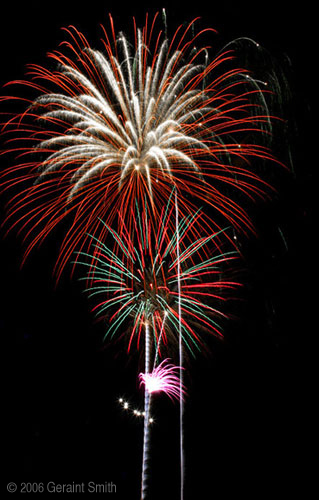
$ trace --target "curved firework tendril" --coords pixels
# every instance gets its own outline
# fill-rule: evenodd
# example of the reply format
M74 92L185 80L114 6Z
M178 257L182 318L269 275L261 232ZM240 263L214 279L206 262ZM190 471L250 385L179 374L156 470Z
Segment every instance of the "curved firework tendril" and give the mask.
M251 221L243 208L228 195L228 190L234 188L251 198L264 195L270 187L251 169L250 160L274 160L268 148L253 142L257 132L267 135L271 132L271 122L264 95L259 84L240 67L227 68L235 56L228 48L209 63L208 47L194 48L198 37L214 30L205 29L193 36L194 19L186 28L179 27L170 42L161 31L155 35L156 16L140 30L134 25L135 47L131 47L124 33L116 37L111 16L112 39L103 27L103 52L92 49L83 34L71 25L66 31L72 41L61 43L66 52L57 51L47 54L59 67L54 71L35 65L29 66L30 81L10 82L31 86L39 94L22 113L10 118L3 129L19 137L21 145L14 149L22 163L6 172L2 183L6 187L26 182L32 183L13 198L9 208L8 220L11 228L18 224L28 240L25 256L64 218L72 216L72 223L63 241L56 269L58 278L75 249L90 247L91 239L82 235L89 232L102 240L106 229L98 223L99 218L111 225L118 212L129 219L136 199L158 219L160 206L166 203L173 183L178 189L180 213L186 215L200 199L215 213L213 221L207 216L207 225L218 230L217 213L221 214L235 228L245 231L253 229ZM19 178L13 181L10 177L12 173Z
M140 373L139 377L140 381L140 385L144 385L146 391L150 394L161 392L163 392L169 396L172 400L175 399L179 401L181 395L183 398L186 392L184 387L180 388L180 380L179 373L180 367L170 363L168 359L164 359L158 366L148 373Z

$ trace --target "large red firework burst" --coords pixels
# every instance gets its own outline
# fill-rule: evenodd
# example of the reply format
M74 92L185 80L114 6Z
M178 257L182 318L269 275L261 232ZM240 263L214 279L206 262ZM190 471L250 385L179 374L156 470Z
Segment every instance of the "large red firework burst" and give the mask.
M270 121L262 91L243 68L231 67L234 56L229 50L220 53L209 62L208 47L195 48L198 38L214 30L205 29L193 35L194 20L185 27L179 26L170 42L161 31L155 32L156 14L141 30L134 25L134 49L122 32L117 36L110 16L111 37L103 27L103 52L92 49L83 34L71 26L65 30L71 40L60 43L63 50L47 54L56 66L54 70L31 64L28 69L29 80L10 82L30 87L37 94L34 99L21 99L27 107L7 120L2 130L11 136L9 150L17 152L17 164L2 174L2 185L6 188L21 183L24 187L9 203L7 220L11 228L17 225L27 241L25 258L66 216L71 222L63 240L56 270L58 278L74 250L88 248L92 239L82 236L88 232L102 240L106 231L99 219L111 225L118 212L132 228L131 212L136 200L157 219L160 215L160 207L167 202L173 184L178 188L180 213L182 217L199 202L208 206L212 217L208 217L199 232L208 226L218 230L220 214L235 228L245 231L253 226L243 207L233 199L232 188L252 198L263 196L269 187L253 170L250 160L273 159L268 149L252 140L258 132L267 132ZM15 99L8 95L3 99Z

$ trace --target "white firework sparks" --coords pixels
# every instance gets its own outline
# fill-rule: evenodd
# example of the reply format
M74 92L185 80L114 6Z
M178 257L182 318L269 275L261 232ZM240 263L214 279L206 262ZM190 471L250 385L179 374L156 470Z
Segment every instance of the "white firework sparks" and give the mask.
M70 197L92 177L100 175L105 169L115 166L121 168L120 185L128 173L145 174L150 194L152 193L151 170L160 169L163 174L171 175L171 164L178 162L197 171L198 167L194 158L200 151L209 149L205 142L196 137L196 128L187 133L190 124L195 122L203 114L212 112L210 107L203 107L205 93L200 90L183 90L194 76L200 74L203 69L200 65L182 65L173 77L172 73L183 55L178 50L166 60L168 41L162 43L154 67L142 65L142 56L145 50L140 30L138 33L138 46L134 58L130 55L128 43L123 34L119 39L125 56L122 65L113 55L109 60L100 52L88 48L85 52L98 72L103 85L103 91L77 69L64 65L59 70L79 88L85 89L85 93L71 97L60 94L47 94L38 98L35 103L51 110L41 115L45 119L61 120L72 125L67 134L49 139L38 144L40 149L60 148L44 161L41 167L43 171L40 177L59 168L66 163L81 163L71 180L73 184Z
M257 146L240 144L240 152L235 140L225 144L225 134L234 134L238 128L258 129L259 124L266 121L265 116L251 115L252 103L248 100L247 76L234 69L205 85L206 79L218 66L232 57L228 53L222 54L208 64L206 48L198 50L196 55L187 55L189 42L174 52L167 39L157 45L152 57L146 42L144 30L136 30L136 45L134 53L125 35L121 34L117 39L115 53L108 44L106 54L86 46L77 54L79 61L77 65L61 53L52 54L60 63L59 72L50 75L50 79L64 89L65 93L46 93L35 100L33 108L40 109L40 117L48 122L63 124L64 131L40 142L37 149L51 154L40 164L38 181L42 181L46 176L67 166L72 173L68 178L72 186L68 194L69 200L91 180L106 175L116 168L119 188L127 176L144 176L150 198L153 196L153 185L159 176L167 182L176 181L175 174L188 172L201 173L204 165L224 167L223 163L218 159L219 155L246 156L263 154ZM237 186L244 190L243 184L237 178ZM244 85L244 91L240 92L237 88ZM37 77L41 72L34 66ZM246 192L250 189L246 181L245 186Z
M155 37L155 16L152 23L134 31L135 45L131 46L124 33L116 37L111 19L113 40L104 32L104 51L92 49L84 36L73 27L67 29L72 42L64 42L65 52L55 51L47 55L59 65L55 71L36 65L29 65L31 80L11 82L33 87L38 94L26 110L9 119L5 127L7 133L14 133L24 146L15 149L26 161L17 165L13 171L31 184L10 204L7 220L10 226L19 225L29 241L25 256L65 217L72 213L72 226L64 239L56 268L58 279L80 240L90 248L90 239L82 234L90 233L102 238L98 221L103 220L111 225L119 211L124 220L129 220L136 201L159 219L161 206L165 205L173 187L177 187L180 213L184 215L200 203L210 207L202 224L218 230L221 226L220 215L238 231L253 230L253 225L245 210L227 193L230 187L253 199L264 194L271 187L253 171L250 160L274 160L269 150L255 143L256 132L270 132L271 124L264 95L257 82L241 68L232 67L233 54L229 48L210 61L206 47L195 48L195 39L212 30L206 28L195 35L191 35L195 20L183 29L178 29L169 42L160 31ZM2 183L10 186L12 168L2 174L10 178ZM16 224L11 221L22 212Z

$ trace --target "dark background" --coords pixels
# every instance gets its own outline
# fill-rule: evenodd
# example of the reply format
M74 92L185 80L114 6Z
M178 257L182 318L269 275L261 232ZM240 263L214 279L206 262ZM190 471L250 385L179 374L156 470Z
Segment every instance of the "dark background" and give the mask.
M169 29L198 15L203 18L203 25L218 29L217 48L239 36L251 37L268 49L277 61L284 61L290 88L283 111L289 119L289 140L294 172L274 177L278 193L270 204L256 205L254 217L259 237L243 241L245 280L244 300L237 308L238 319L227 326L223 343L212 342L210 356L198 359L190 365L185 421L186 480L185 499L223 498L229 493L251 495L258 499L266 490L272 497L306 484L310 473L304 466L311 449L309 390L311 376L305 373L310 366L313 335L312 300L316 251L310 240L317 228L311 223L313 172L316 155L311 111L315 88L312 13L311 2L218 2L166 3ZM33 254L21 271L22 243L14 232L1 239L2 308L0 317L5 365L3 380L6 391L4 406L8 418L2 429L8 445L6 449L7 481L68 483L93 481L97 483L112 482L117 485L116 498L139 499L142 446L142 422L123 412L116 399L120 396L128 397L132 404L142 405L142 395L137 388L137 354L128 360L122 344L102 345L103 325L94 323L88 304L78 285L65 276L55 290L52 270L57 254L62 228ZM139 24L143 24L145 11L156 12L157 5L128 5L118 2L58 2L6 2L1 9L1 83L23 77L26 63L45 63L45 54L65 38L59 27L73 24L85 33L93 46L100 36L99 23L107 24L107 13L112 12L117 29L131 29L131 17L135 15ZM151 499L178 499L178 406L160 397L154 406L156 423L153 428L152 442ZM289 158L284 141L278 152L286 162ZM3 195L0 202L3 208L7 197ZM7 165L3 158L1 168Z

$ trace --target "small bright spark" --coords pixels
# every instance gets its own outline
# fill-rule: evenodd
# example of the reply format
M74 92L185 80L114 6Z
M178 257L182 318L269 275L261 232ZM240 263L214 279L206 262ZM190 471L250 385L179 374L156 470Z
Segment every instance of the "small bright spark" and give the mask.
M127 401L125 401L122 397L118 399L118 401L124 410L126 410L126 412L130 412L136 417L145 417L145 411L142 411L138 409L132 409ZM153 423L155 419L151 418L149 420L150 423Z

